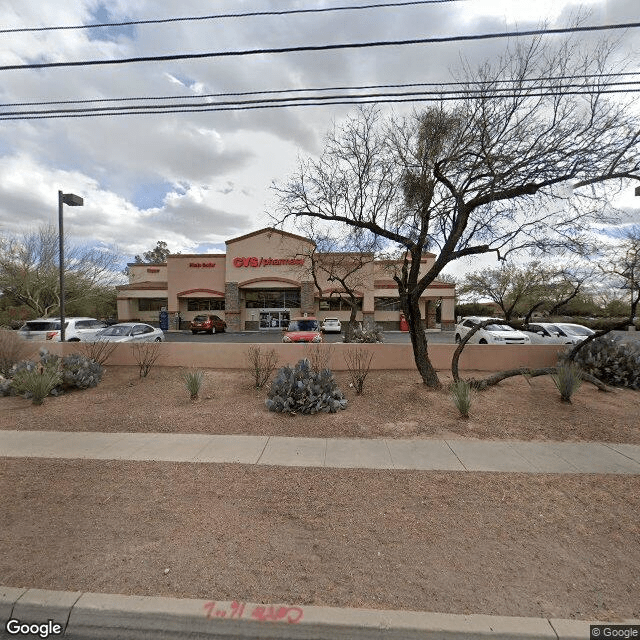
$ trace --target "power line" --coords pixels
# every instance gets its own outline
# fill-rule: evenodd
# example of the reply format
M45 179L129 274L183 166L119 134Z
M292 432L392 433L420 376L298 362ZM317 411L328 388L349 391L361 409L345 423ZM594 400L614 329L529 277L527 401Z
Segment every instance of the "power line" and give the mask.
M596 91L600 94L633 93L640 93L640 85L636 83L620 83L624 84L637 84L635 88L600 88L588 90L589 86L582 85L550 87L546 90L521 91L505 88L503 93L488 95L475 91L435 92L411 92L391 94L387 93L351 95L310 96L302 98L274 98L259 100L234 101L191 105L157 105L130 105L118 107L71 109L57 109L37 111L0 112L0 120L28 120L58 118L71 118L122 115L138 115L180 113L191 113L225 111L238 111L309 106L330 106L363 104L454 101L464 98L469 99L541 97L557 95L589 95Z
M618 24L531 30L516 32L508 32L440 37L391 41L377 41L320 45L308 45L293 47L270 48L185 54L175 54L156 56L148 56L117 59L93 60L62 62L34 63L21 65L10 65L0 66L0 71L48 68L126 64L134 63L227 57L288 53L311 52L364 48L399 46L467 41L475 41L491 39L540 35L546 35L627 29L640 27L640 22Z
M505 84L524 86L531 83L585 80L592 81L617 78L640 76L640 71L619 72L550 76L515 79L504 79L449 82L406 83L348 86L298 88L292 89L277 89L235 92L225 92L190 95L136 96L113 98L101 98L66 100L33 101L29 102L0 103L0 108L11 107L85 104L163 100L194 100L206 98L240 97L266 95L313 93L319 93L333 91L357 91L390 89L430 87L444 88L449 87L470 87L489 86ZM637 80L628 82L607 82L608 85L636 84ZM505 91L497 86L496 90Z
M128 21L82 25L64 25L40 27L32 27L0 29L0 34L11 33L38 32L62 30L75 30L143 25L216 20L221 19L274 16L342 11L365 10L381 8L388 8L430 4L443 4L453 2L462 2L468 0L411 0L400 2L390 2L350 6L344 6L274 11L262 11L238 13L215 14L211 15Z

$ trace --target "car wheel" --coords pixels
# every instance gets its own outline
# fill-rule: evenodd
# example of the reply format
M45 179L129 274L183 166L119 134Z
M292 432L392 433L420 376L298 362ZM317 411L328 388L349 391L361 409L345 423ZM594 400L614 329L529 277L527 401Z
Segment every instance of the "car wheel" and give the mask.
M71 338L66 341L70 342L80 342L80 339L78 338Z
M215 327L212 327L210 331L208 332L212 335L216 333L216 331Z
M162 338L158 337L153 341L158 342L162 342Z
M488 344L486 340L483 338L484 339L480 339L479 344Z
M197 334L197 331L193 330L192 329L192 334L195 335Z
M455 336L455 341L456 343L460 343L461 341L461 336L457 334Z

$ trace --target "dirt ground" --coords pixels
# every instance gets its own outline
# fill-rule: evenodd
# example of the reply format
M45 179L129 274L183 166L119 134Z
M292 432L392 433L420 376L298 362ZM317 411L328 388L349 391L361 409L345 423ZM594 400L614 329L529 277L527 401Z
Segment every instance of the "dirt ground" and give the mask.
M2 514L0 572L3 585L115 593L277 603L610 620L640 617L640 476L579 476L312 469L255 468L251 466L66 460L4 459L0 461L0 510Z
M570 404L562 403L550 377L539 377L528 381L521 377L506 380L498 386L476 394L468 420L461 419L446 390L434 391L424 387L415 371L372 371L367 379L364 394L358 397L350 386L347 372L337 372L336 378L349 403L347 409L334 414L294 416L269 412L265 406L266 390L253 389L248 372L237 370L206 370L204 386L199 401L191 402L181 377L185 370L178 368L153 368L147 378L139 378L136 367L108 367L99 387L58 397L48 397L40 408L21 398L0 398L0 429L118 432L163 432L272 435L318 437L465 438L577 441L582 440L640 443L640 392L623 389L605 393L588 384L583 384ZM441 377L445 385L451 380L444 372ZM470 372L475 377L482 376L477 372Z
M274 603L611 620L640 616L640 476L473 473L314 469L123 461L20 459L0 458L0 583L7 586ZM201 399L191 403L181 380L182 369L156 368L143 380L132 367L110 367L98 388L47 399L40 408L21 398L0 398L0 429L263 434L330 437L453 437L615 441L640 444L640 393L624 390L606 394L584 384L570 405L562 404L551 380L514 378L475 397L469 421L459 418L446 392L424 389L414 372L371 372L363 396L355 396L344 373L336 376L349 401L348 409L335 415L293 416L269 413L264 406L265 391L253 389L246 371L207 371Z

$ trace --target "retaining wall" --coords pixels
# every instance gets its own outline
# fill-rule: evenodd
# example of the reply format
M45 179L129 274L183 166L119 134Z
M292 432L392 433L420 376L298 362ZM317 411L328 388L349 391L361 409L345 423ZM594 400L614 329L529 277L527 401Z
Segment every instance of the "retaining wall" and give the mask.
M347 370L344 355L346 351L358 348L374 354L371 370L410 370L415 368L411 344L368 344L358 345L341 343L314 345L299 344L201 343L183 343L165 342L157 345L161 354L155 366L168 366L225 369L242 369L247 367L247 352L250 346L260 347L263 352L274 350L279 356L278 366L296 362L316 349L329 352L329 367L336 371ZM537 368L556 365L557 355L565 347L553 345L466 345L460 360L460 370L499 371L519 367ZM429 346L429 356L434 367L439 370L449 370L456 345L434 344ZM135 365L136 361L130 344L118 344L108 361L109 365ZM68 354L80 351L79 343L39 343L53 353Z

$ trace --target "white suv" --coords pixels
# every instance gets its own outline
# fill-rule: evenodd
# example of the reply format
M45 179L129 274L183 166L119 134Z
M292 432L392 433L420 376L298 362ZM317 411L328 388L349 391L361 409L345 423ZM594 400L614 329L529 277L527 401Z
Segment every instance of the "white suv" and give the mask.
M26 340L35 341L60 341L61 322L59 317L57 318L41 318L27 321L18 331L18 335ZM94 318L82 317L65 317L65 341L92 341L96 340L97 333L108 326L106 322L101 321Z
M472 316L463 318L460 323L456 326L455 333L455 341L458 343L476 326L482 322L489 320L493 320L493 322L485 327L477 331L468 343L487 344L531 344L531 339L522 332L516 330L506 324L504 320L496 318Z

